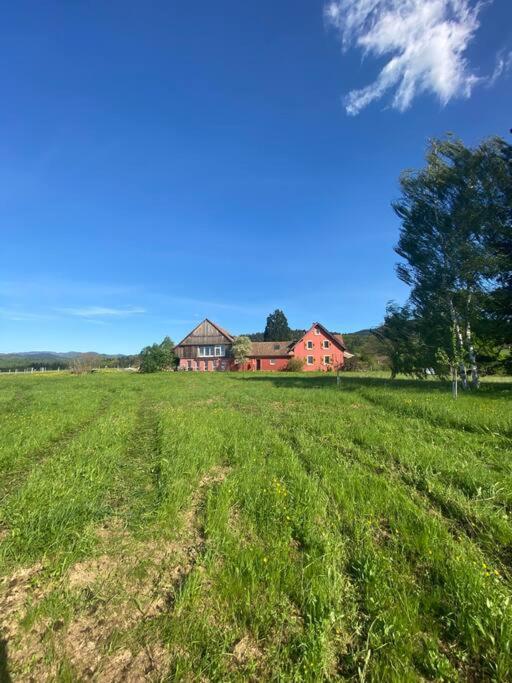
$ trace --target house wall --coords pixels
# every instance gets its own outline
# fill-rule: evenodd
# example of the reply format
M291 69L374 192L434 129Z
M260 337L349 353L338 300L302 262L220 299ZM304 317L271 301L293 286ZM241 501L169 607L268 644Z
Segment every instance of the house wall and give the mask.
M286 366L289 358L269 357L265 358L259 358L260 362L260 370L268 372L277 371L283 370ZM256 371L257 367L257 358L250 358L244 365L243 369L247 371Z
M208 359L196 358L189 359L185 358L180 359L178 368L181 370L202 371L228 371L233 369L233 361L231 358L221 357L213 357Z
M339 366L343 365L344 359L342 350L334 344L332 340L324 334L320 327L313 326L299 342L293 348L292 352L295 357L301 358L305 360L304 371L327 371L331 369L335 370ZM324 364L324 356L331 355L331 365ZM308 356L313 356L313 364L309 365L306 361ZM325 349L323 347L324 340L329 341L329 348ZM308 350L307 346L308 342L312 342L313 348ZM319 333L314 333L316 329Z

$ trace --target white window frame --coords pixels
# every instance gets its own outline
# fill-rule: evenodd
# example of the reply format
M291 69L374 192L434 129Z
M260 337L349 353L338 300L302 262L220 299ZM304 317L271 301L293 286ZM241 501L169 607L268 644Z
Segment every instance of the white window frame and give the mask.
M210 345L205 345L207 346L199 346L198 349L198 357L205 358L210 358L214 357L215 351L214 352L215 347Z
M214 349L214 353L215 357L220 357L224 356L224 350L222 345L215 345Z
M274 359L270 359L269 362L270 365L275 365L275 361Z
M306 361L307 365L314 365L314 356L310 355L308 355Z
M321 333L319 329L315 327L314 330L314 334L318 336L318 335L322 334Z
M326 339L324 339L322 343L322 348L325 349L329 349L330 347L330 341Z
M332 359L331 355L324 355L323 360L323 364L326 365L332 365ZM326 360L327 359L329 360Z
M309 350L312 350L314 348L314 344L312 340L307 340L306 344L306 348Z

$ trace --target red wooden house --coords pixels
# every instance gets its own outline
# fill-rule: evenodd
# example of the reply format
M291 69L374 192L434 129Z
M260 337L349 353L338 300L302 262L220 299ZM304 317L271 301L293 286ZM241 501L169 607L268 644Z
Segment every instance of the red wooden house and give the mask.
M175 348L175 352L179 359L179 370L221 371L242 369L247 370L278 371L285 368L290 358L301 358L304 362L304 371L326 371L343 367L345 357L349 357L342 335L332 333L319 323L314 323L300 340L293 342L286 341L276 342L253 342L251 351L244 366L240 367L235 364L232 355L233 335L211 321L206 319L190 332Z

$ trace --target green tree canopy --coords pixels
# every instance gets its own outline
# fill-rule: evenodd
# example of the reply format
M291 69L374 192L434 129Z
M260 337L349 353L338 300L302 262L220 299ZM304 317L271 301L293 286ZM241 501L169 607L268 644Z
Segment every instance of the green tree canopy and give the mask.
M156 343L150 346L143 348L140 354L140 372L149 373L172 369L176 364L176 357L174 353L174 344L167 335L160 344Z
M234 360L237 365L243 365L251 351L252 346L252 342L246 335L241 335L235 338L232 349Z
M393 303L388 303L384 324L371 332L382 344L389 361L393 378L400 373L423 377L429 364L428 354L419 333L418 322L412 314L409 305L399 306Z
M491 298L489 293L495 289L500 277L501 269L497 236L510 235L510 196L507 192L511 178L510 167L506 160L507 145L503 140L496 138L485 141L474 149L466 148L462 142L449 136L442 140L433 140L428 148L426 168L403 173L400 180L402 196L393 206L402 223L396 252L404 259L397 267L398 277L411 288L406 318L412 317L416 324L408 326L423 342L423 365L427 368L437 366L439 357L451 359L452 364L458 363L463 383L466 379L466 363L470 363L473 385L479 385L473 331L484 330Z
M288 324L287 318L282 310L277 309L267 317L266 325L264 333L264 341L284 341L292 339L292 332Z

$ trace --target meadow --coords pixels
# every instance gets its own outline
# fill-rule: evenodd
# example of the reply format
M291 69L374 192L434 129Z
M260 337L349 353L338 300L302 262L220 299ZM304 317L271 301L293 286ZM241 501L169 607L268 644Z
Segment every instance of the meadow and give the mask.
M388 380L380 376L343 375L339 389L334 377L305 374L182 374L134 375L100 373L86 376L0 376L0 680L311 681L342 679L388 681L512 680L512 383L485 382L480 392L451 400L449 386L436 381Z

